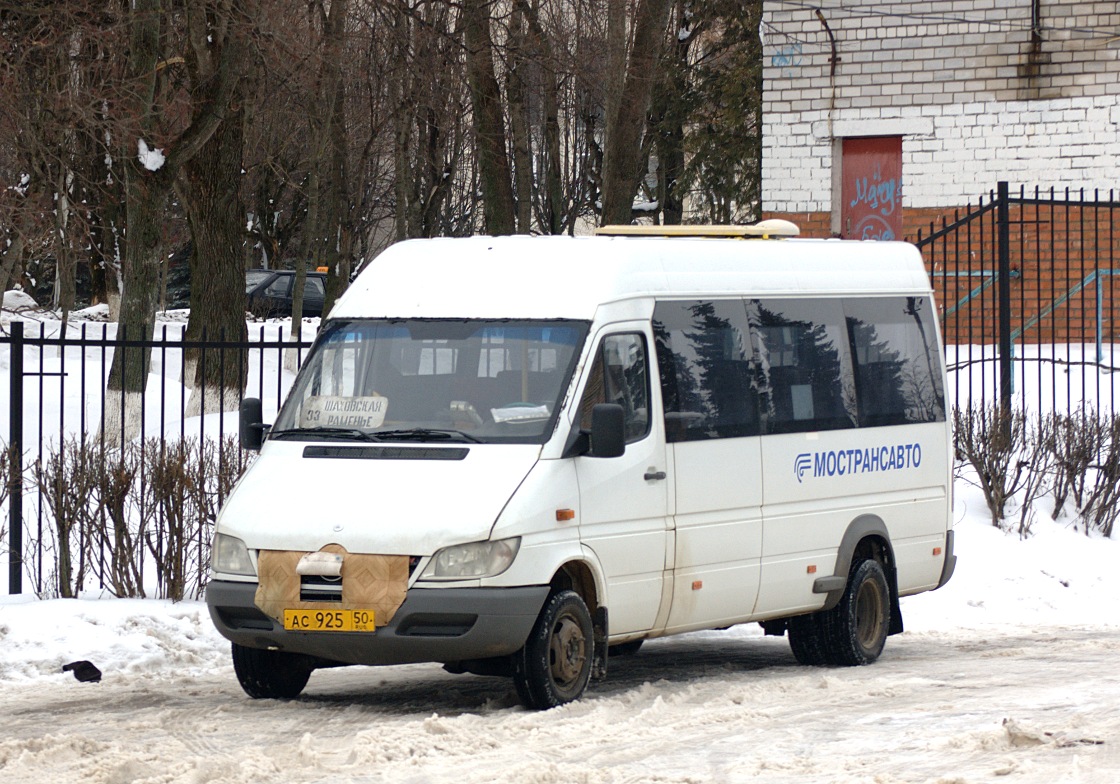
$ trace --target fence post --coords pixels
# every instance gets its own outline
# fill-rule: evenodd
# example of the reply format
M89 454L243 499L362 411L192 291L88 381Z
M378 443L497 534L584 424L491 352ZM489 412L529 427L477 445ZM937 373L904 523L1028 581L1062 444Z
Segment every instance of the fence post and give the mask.
M1012 385L1011 303L1009 188L1008 181L998 181L997 187L998 305L999 394L1000 404L1005 415L1011 412Z
M24 325L22 321L12 321L10 325L10 402L8 451L9 467L9 595L22 594L23 552L22 490L23 384Z

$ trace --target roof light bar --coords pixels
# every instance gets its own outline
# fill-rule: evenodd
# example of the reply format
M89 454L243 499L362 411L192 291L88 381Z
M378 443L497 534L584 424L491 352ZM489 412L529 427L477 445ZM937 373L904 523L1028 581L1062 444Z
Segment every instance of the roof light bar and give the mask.
M798 225L784 219L769 219L753 225L610 225L597 228L595 234L601 236L679 237L728 238L760 238L764 239L799 236Z

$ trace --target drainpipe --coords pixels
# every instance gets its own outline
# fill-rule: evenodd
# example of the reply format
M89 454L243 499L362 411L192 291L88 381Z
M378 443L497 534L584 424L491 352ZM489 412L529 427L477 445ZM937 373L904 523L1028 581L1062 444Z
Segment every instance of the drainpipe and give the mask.
M835 75L839 59L835 37L821 10L817 8L814 9L816 16L822 25L829 39L831 54L829 60L830 67L829 78L829 105L827 118L828 126L828 136L831 141L833 137L833 118L836 95Z

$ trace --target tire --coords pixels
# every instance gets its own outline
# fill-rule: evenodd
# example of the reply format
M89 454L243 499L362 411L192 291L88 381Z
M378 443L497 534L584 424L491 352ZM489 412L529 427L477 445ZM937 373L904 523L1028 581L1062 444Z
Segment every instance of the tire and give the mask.
M581 597L573 591L563 590L552 594L546 602L523 648L513 655L513 681L519 697L525 706L532 709L548 709L576 700L584 693L591 674L594 657L594 640L592 619L587 607Z
M842 666L859 666L873 663L882 652L890 628L891 600L887 579L883 567L877 560L867 559L852 564L846 589L838 605L829 611L818 614L826 663Z
M824 637L822 620L820 612L789 618L787 632L791 649L797 661L801 664L807 666L820 666L828 663L828 657Z
M253 699L293 699L301 693L309 680L311 669L291 654L275 651L245 647L234 643L232 647L232 656L235 672L242 688Z

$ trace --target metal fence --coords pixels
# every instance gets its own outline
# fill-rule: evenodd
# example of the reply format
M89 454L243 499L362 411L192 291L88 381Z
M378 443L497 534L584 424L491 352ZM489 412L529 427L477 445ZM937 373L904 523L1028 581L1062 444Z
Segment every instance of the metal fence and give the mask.
M185 325L162 326L155 339L134 340L117 333L114 324L89 323L68 327L64 336L58 322L12 321L8 335L0 336L0 368L7 364L7 386L0 385L0 421L8 413L0 431L6 438L6 531L0 521L0 551L8 550L8 593L23 593L25 576L36 593L56 591L59 550L66 546L67 531L56 520L63 512L54 506L81 504L86 499L69 497L85 492L104 495L112 488L84 486L71 472L75 460L123 467L126 449L136 452L136 507L131 511L153 521L146 545L156 554L165 545L159 541L174 523L149 489L162 457L176 454L199 466L201 474L190 479L211 497L206 502L215 510L248 458L236 445L239 401L245 394L263 399L266 416L274 416L310 343L285 337L286 326L271 324L254 329L247 340L184 340ZM115 352L139 352L146 365L147 388L137 401L105 392ZM237 372L237 390L192 389L183 381L190 371L188 354L196 350L201 379L208 362ZM101 588L112 575L108 536L92 552L85 541L68 542L79 558L93 559L90 564L78 564ZM209 537L202 525L194 533L195 559L201 570ZM199 400L219 401L213 414L201 410ZM111 529L104 507L112 504L101 498L101 526ZM125 412L126 406L136 404L140 410ZM73 532L75 536L87 536L85 529ZM131 416L134 426L124 429Z
M1000 401L1004 406L1055 413L1093 412L1106 414L1115 410L1116 378L1116 342L1120 328L1113 281L1120 270L1120 204L1114 193L1020 189L1014 194L1004 181L986 198L919 234L915 243L924 255L940 306L952 391L960 407Z

